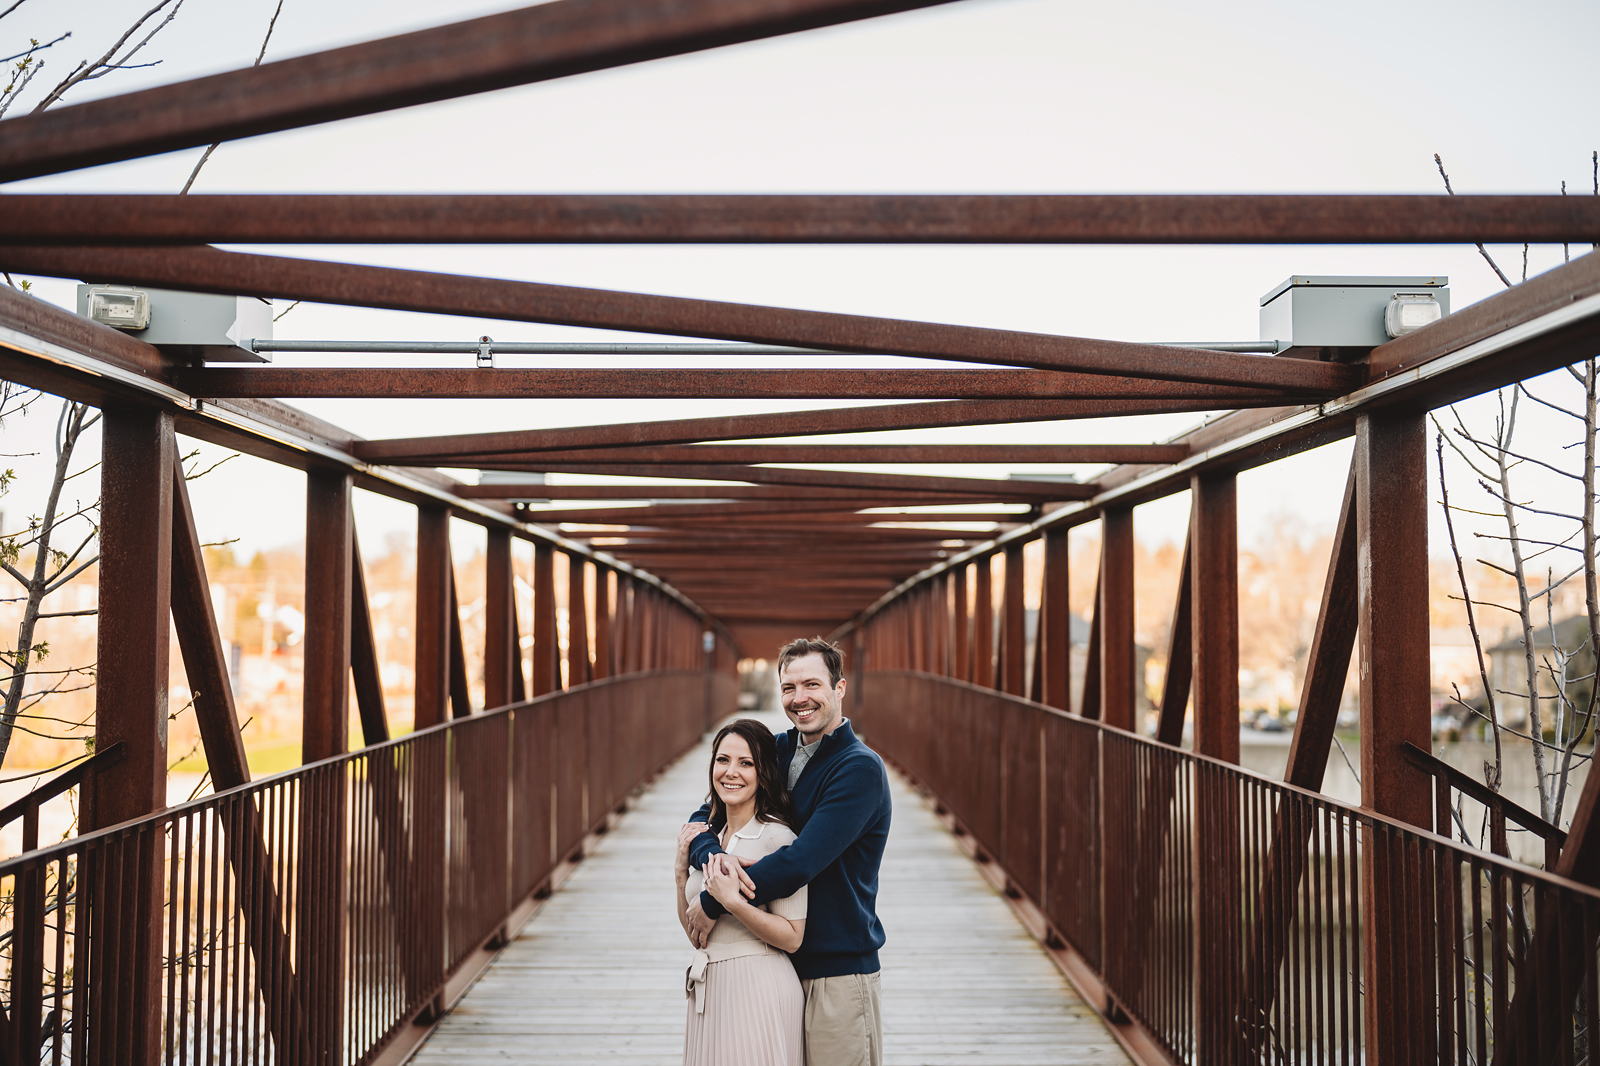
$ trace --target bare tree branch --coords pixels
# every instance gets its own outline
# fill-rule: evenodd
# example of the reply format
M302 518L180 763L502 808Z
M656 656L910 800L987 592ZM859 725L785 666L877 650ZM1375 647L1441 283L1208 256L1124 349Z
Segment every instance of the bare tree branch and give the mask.
M217 142L210 145L196 164L180 192L180 196L188 194L198 175L215 150L219 147L221 142ZM283 5L283 0L279 0L271 18L259 51L253 66L260 66Z
M1503 283L1509 288L1512 284L1507 277L1487 251L1483 243L1477 242L1475 246ZM1448 176L1444 169L1440 155L1435 152L1434 159L1445 185L1448 195L1455 195Z
M127 62L144 47L174 19L185 0L159 0L159 2L130 27L103 56L92 64L84 61L33 109L33 113L40 112L59 100L63 95L77 84L101 77L115 69L126 69L133 65ZM122 56L114 59L115 54L144 23L170 3L174 3L173 8L161 22L135 46ZM157 64L141 64L138 66L151 66Z

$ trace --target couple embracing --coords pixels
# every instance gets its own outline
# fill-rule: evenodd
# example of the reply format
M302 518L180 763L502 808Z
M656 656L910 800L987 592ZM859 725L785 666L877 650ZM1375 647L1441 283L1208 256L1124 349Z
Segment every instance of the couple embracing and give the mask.
M842 654L833 644L819 639L792 641L779 654L779 677L783 707L794 728L776 737L760 722L740 718L721 729L713 742L709 800L679 832L676 860L678 918L696 949L687 977L688 1014L684 1066L882 1066L882 1040L878 950L886 940L875 910L879 870L890 824L891 798L882 760L857 739L843 712Z

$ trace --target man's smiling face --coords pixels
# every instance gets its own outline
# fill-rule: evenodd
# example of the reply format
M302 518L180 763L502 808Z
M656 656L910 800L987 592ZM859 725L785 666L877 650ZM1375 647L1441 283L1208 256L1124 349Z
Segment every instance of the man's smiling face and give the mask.
M780 677L781 697L785 713L798 729L802 744L811 744L832 731L842 720L842 703L846 687L843 677L836 685L831 683L827 666L821 654L813 653L793 660L785 666Z

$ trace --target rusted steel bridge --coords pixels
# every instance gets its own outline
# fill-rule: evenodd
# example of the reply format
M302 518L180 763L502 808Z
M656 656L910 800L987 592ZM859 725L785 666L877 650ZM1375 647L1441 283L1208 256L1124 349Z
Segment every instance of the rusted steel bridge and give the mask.
M869 740L918 784L994 871L1038 937L1132 1053L1150 1062L1580 1062L1592 1055L1600 926L1600 775L1590 774L1568 836L1430 759L1425 412L1590 356L1600 347L1600 256L1587 256L1348 361L1193 349L864 317L226 252L223 243L1392 243L1600 241L1600 199L1526 196L6 196L0 202L0 268L25 274L975 364L946 370L297 369L184 364L140 339L0 288L0 375L105 411L95 763L84 770L82 834L38 848L36 798L21 804L27 852L0 865L11 903L1 1043L5 1061L374 1063L402 1056L635 791L733 708L735 662L801 632L833 632L851 651L852 717ZM538 6L0 123L0 181L49 174L928 6L925 0L562 0ZM307 529L303 768L251 782L176 444L178 432L306 471ZM1284 781L1239 769L1235 480L1238 472L1352 435L1355 449ZM281 402L306 397L564 397L895 399L914 402L821 411L363 441ZM417 507L415 731L390 738L351 502L356 486ZM1132 508L1186 489L1193 506L1156 737L1136 728ZM1167 413L1226 412L1164 444L1009 447L759 445L762 438ZM452 516L487 529L486 709L472 706L447 533ZM192 685L216 795L166 808L169 625ZM1093 520L1103 531L1086 678L1074 703L1068 679L1067 531ZM457 483L438 467L714 480L726 486L541 486L539 496L609 505L530 514L511 505L527 488ZM1094 484L806 470L806 463L1114 463ZM1545 837L1542 868L1452 841L1448 811L1461 792ZM1361 681L1362 803L1345 805L1318 793L1352 656ZM512 590L512 540L535 548L531 652L525 656ZM1025 626L1022 551L1043 540L1043 598L1036 638ZM993 520L993 503L1030 504L1025 521L955 538L940 522ZM604 543L554 530L567 521L608 522ZM879 508L942 507L889 526ZM363 733L356 751L347 732L352 688ZM555 600L557 562L571 569L565 604ZM558 608L570 618L566 662L557 635ZM1193 750L1179 747L1191 698Z

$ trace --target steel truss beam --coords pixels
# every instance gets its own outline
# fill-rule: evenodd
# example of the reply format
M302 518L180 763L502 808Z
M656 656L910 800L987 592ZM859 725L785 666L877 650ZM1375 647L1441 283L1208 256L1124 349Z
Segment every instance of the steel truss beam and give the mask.
M1319 405L1235 412L1175 439L1192 447L1191 458L1162 468L1117 467L1097 478L1103 490L1092 500L1066 505L1032 523L947 559L909 578L849 625L858 626L905 592L949 568L986 556L1013 540L1031 540L1048 528L1065 528L1095 520L1106 507L1144 503L1188 488L1193 474L1214 469L1244 470L1353 435L1357 417L1367 411L1430 410L1565 366L1600 351L1600 255L1586 255L1372 351L1373 382L1357 390Z
M784 464L1050 464L1057 465L1119 463L1144 464L1171 463L1187 458L1190 450L1183 444L1113 445L764 445L664 445L645 448L627 447L538 452L539 461L571 463Z
M437 101L925 7L943 0L563 0L85 103L13 120L0 151L0 182L53 173Z
M1506 195L490 195L95 195L25 194L9 198L13 209L0 218L0 243L79 245L530 243L937 243L1054 244L1547 243L1600 241L1600 201L1581 197Z
M1288 402L1296 396L1281 390L1239 388L1097 374L1029 370L839 369L705 369L431 368L208 367L175 369L171 381L188 394L213 398L362 398L488 399L617 398L674 399L706 398L928 400L960 398L971 399L1205 400L1219 407Z
M1364 380L1362 368L1342 364L809 311L228 252L208 247L141 248L11 246L0 249L0 265L13 272L152 285L199 291L641 332L1070 371L1334 395Z
M12 382L97 406L173 409L177 432L300 469L316 467L349 469L357 486L407 503L449 506L455 517L484 526L507 526L523 539L556 544L564 551L576 551L660 589L692 613L704 612L660 579L538 527L515 521L507 514L456 493L465 486L433 471L397 469L363 462L350 453L356 436L295 409L268 401L206 401L182 393L162 381L168 365L155 347L8 287L0 286L0 375Z
M663 421L354 442L353 453L365 460L392 464L457 466L488 463L516 456L519 462L536 452L688 443L1061 420L1206 410L1214 409L1209 401L1102 401L1088 400L1002 401L958 400L936 402L750 415L719 416Z

